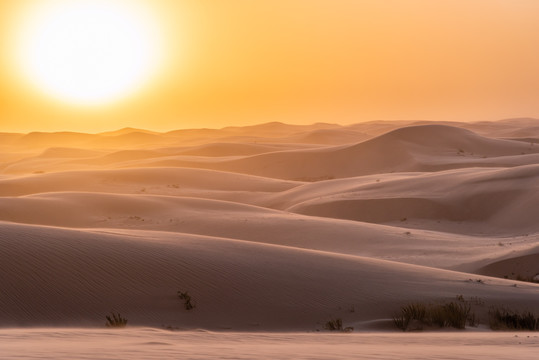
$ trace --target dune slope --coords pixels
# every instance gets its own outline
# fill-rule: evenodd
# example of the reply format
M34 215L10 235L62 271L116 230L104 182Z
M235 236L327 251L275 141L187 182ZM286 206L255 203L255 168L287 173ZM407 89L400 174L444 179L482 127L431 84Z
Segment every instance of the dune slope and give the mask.
M490 304L503 303L518 307L527 307L535 303L539 285L512 286L512 282L481 277L484 283L470 280L467 274L352 256L191 235L140 232L135 235L122 235L91 231L80 231L3 223L1 229L0 242L4 250L1 255L3 291L0 296L0 321L7 325L99 325L109 311L120 311L134 324L158 326L162 324L184 327L230 328L239 330L252 329L314 329L331 316L342 316L347 323L359 326L366 320L385 319L403 303L419 299L426 301L453 298L458 294L479 296ZM176 294L178 290L189 291L196 303L195 310L186 312Z

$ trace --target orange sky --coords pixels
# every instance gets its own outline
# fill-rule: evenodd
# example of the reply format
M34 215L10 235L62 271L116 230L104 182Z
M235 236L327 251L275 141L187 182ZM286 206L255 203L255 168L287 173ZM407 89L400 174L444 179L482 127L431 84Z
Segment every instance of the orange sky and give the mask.
M0 8L0 131L52 131L67 130L96 132L129 126L159 130L195 127L219 127L274 121L302 124L320 121L344 124L377 119L488 120L512 117L539 117L539 0L313 0L141 0L154 10L165 34L166 60L159 77L153 79L144 89L121 101L104 106L76 106L54 100L35 90L14 71L12 62L13 40L22 5L49 1L45 0L1 0Z

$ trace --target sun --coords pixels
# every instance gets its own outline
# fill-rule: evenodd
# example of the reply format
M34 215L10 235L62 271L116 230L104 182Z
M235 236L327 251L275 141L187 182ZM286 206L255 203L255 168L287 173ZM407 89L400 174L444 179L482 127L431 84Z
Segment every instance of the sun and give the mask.
M48 0L28 11L26 20L22 22L17 53L17 61L21 71L28 81L38 89L48 95L65 102L84 105L97 105L112 102L127 96L143 87L158 70L162 52L157 21L151 18L149 11L140 6L141 2L116 0Z

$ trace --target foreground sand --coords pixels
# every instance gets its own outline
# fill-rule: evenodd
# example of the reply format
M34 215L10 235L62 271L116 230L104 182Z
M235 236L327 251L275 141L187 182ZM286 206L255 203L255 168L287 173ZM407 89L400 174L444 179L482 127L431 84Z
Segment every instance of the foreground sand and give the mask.
M24 347L24 340L9 341L9 336L31 338L39 349L46 349L45 339L59 331L57 356L61 357L64 338L87 338L88 352L93 345L89 339L105 337L104 316L115 311L127 317L131 326L171 327L182 330L243 331L244 342L239 335L207 332L181 333L210 353L234 343L243 346L237 357L259 347L261 357L270 357L277 343L283 342L275 354L285 358L299 346L320 353L344 358L357 351L403 354L402 349L385 347L393 341L440 344L405 347L415 359L422 351L439 358L469 337L490 355L518 350L524 359L534 342L519 348L510 334L452 334L400 336L377 333L363 337L286 334L252 334L263 331L321 331L328 320L338 318L357 332L396 331L391 317L409 302L441 303L462 298L470 302L481 326L470 330L487 329L489 308L500 306L539 313L539 285L528 281L539 275L539 127L533 118L478 123L375 122L346 126L323 124L299 126L276 123L219 129L182 130L162 133L131 129L99 134L57 133L0 134L0 305L0 327L10 327L1 333L0 346ZM138 328L115 335L110 341L146 351L143 345L128 339L158 336L162 340L143 340L149 349L178 351L179 334ZM16 330L12 328L33 327L99 327L103 330ZM197 307L187 312L176 292L189 291ZM463 349L477 359L479 347L469 346ZM191 346L192 359L200 355ZM355 344L342 344L352 338Z
M393 333L337 334L276 333L219 333L203 331L193 332L174 332L144 328L133 328L121 331L77 329L31 330L0 330L0 343L3 359L18 359L22 357L37 359L161 359L166 358L199 359L219 358L234 359L427 359L507 359L536 360L539 349L539 336L535 333L478 333L462 332L397 334Z

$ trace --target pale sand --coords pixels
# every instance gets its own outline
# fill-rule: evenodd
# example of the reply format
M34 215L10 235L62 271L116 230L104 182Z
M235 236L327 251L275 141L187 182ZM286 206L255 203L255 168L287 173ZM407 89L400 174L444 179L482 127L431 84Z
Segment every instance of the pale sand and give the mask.
M82 337L81 354L93 349L92 338L99 344L122 345L127 353L118 352L106 358L124 358L131 350L141 357L160 343L158 351L203 358L224 350L233 357L249 358L250 349L259 349L258 357L286 358L303 348L305 357L351 358L356 353L387 358L400 355L412 358L465 358L531 356L530 348L538 346L536 339L518 348L513 335L492 333L386 334L355 335L255 334L251 331L316 331L332 318L342 318L345 326L353 326L356 331L395 330L391 318L406 303L454 301L457 295L476 300L472 306L485 330L488 310L494 305L538 312L539 284L513 280L539 274L539 121L531 118L478 123L374 122L346 126L323 124L304 126L276 123L219 129L181 130L163 133L128 128L100 134L60 133L0 134L0 327L103 326L105 315L112 311L124 313L132 326L242 331L242 335L227 333L173 333L135 327L119 333L103 330L0 330L0 350L11 349L10 357L26 345L36 345L35 356L70 357L67 342ZM198 307L186 312L175 292L188 290ZM148 350L133 339L156 336L158 340L147 340ZM194 346L176 343L183 335ZM235 354L229 347L243 343ZM410 346L386 346L397 341ZM48 348L46 338L56 338Z
M72 329L12 329L0 330L0 343L3 359L18 359L22 358L41 359L157 359L170 358L193 359L348 359L464 359L536 360L539 349L539 336L535 333L472 333L468 332L420 333L397 334L393 333L336 334L278 333L244 333L199 331L189 332L176 332L147 328L131 328L119 331L108 330Z

